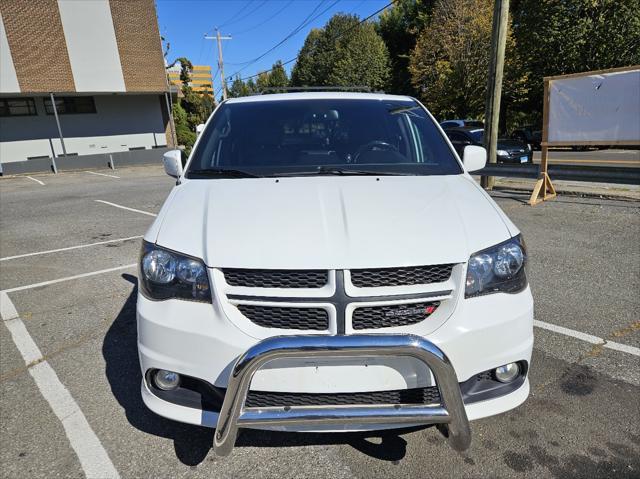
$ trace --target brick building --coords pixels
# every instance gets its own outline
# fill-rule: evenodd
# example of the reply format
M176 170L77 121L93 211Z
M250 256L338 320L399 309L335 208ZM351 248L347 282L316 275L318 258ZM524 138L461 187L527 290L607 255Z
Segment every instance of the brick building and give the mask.
M155 8L153 0L0 0L0 162L38 161L63 155L63 144L69 157L151 149L165 147L172 139L167 103L168 88Z

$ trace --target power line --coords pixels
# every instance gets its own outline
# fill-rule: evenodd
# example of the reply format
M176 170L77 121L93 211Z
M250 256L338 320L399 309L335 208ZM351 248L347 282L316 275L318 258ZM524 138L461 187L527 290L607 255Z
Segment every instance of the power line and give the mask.
M268 22L274 18L282 12L293 3L294 0L289 0L283 7L278 10L272 15L267 18L261 22L253 26L239 32L236 32L231 35L235 36L240 35L256 29L260 27Z
M234 20L245 10L256 0L249 0L246 4L237 11L234 15L218 26L218 28L221 28L225 26Z
M333 41L337 40L360 25L361 25L397 2L399 0L393 0L387 4L352 26L349 28L339 33L333 39ZM257 77L263 73L270 71L271 70L265 70L246 77L240 78L241 81L245 81ZM282 63L283 66L291 63L297 60L299 55ZM231 80L239 71L229 77Z
M314 16L315 12L321 7L325 0L322 0L303 21L302 23L291 32L283 39L275 45L257 57L249 61L240 63L243 67L236 71L232 76L236 75L247 68L254 63L265 57L268 54L276 49L298 33L307 25L333 7L342 0L336 0L321 12Z
M242 21L254 14L254 13L267 3L268 0L263 0L260 4L250 11L241 17L235 20L227 22L224 26L228 26Z

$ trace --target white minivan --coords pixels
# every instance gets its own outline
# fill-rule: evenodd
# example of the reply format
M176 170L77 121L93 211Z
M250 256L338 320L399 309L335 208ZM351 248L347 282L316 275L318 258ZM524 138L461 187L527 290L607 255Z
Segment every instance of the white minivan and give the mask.
M178 150L164 155L165 170L178 181L145 236L141 253L137 307L139 357L143 376L141 391L145 404L159 415L179 421L216 428L213 448L223 456L232 451L239 427L291 431L357 431L437 424L455 450L466 450L471 440L469 421L505 412L524 402L529 393L528 375L533 343L533 301L525 273L526 249L518 229L468 173L483 168L487 157L483 148L468 145L461 161L432 115L414 98L381 94L317 92L278 94L231 99L220 104L207 123L183 169Z

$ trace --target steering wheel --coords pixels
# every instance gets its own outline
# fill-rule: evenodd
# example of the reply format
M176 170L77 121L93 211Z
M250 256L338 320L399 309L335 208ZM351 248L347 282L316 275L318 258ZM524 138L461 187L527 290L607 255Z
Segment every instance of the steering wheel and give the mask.
M353 157L353 162L357 163L359 158L364 152L369 151L379 150L390 151L399 151L396 146L384 141L380 140L374 140L360 146L355 153Z

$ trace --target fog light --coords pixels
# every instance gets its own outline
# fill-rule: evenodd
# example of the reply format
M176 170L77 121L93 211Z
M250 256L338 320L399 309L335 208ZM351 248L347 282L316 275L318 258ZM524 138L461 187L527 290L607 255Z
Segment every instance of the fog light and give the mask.
M162 390L168 391L176 389L178 387L180 380L180 375L174 372L165 370L157 370L154 375L154 381L157 387Z
M519 376L520 372L520 366L516 363L509 363L509 364L499 367L495 369L495 376L497 380L503 383L508 383L513 381Z

